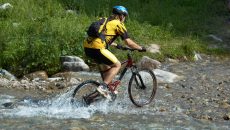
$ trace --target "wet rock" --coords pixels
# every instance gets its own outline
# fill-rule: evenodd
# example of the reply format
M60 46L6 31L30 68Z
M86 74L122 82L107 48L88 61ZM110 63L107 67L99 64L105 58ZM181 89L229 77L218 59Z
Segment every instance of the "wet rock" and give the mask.
M160 108L159 111L162 112L166 112L168 110L165 108Z
M48 78L48 81L53 82L64 81L64 78L60 77L55 77L53 78Z
M160 83L173 83L178 81L184 78L181 76L179 76L173 73L165 71L159 69L155 69L154 72L157 78L159 84Z
M22 88L21 83L18 81L12 81L9 87L16 88Z
M230 104L227 102L223 101L222 103L221 101L220 107L225 108L230 108Z
M226 114L223 116L224 121L225 120L230 120L230 113Z
M68 71L64 72L60 72L51 76L53 78L59 77L65 79L70 79L72 76L74 72L71 72Z
M141 68L154 69L158 68L161 64L159 61L152 59L147 56L143 56L141 60L137 63L137 66Z
M21 80L21 82L20 80L21 84L29 84L29 81L27 80Z
M203 115L202 114L201 119L208 120L212 121L214 119L208 115Z
M180 106L177 105L173 107L173 111L178 112L183 112L183 108L182 110Z
M179 120L177 120L176 122L177 124L181 124L185 121Z
M181 98L185 98L187 96L183 95L182 94Z
M185 88L187 87L183 84L181 84L182 89L183 88Z
M156 44L150 44L148 48L147 46L147 51L153 53L160 53L160 46Z
M171 89L172 87L168 84L166 84L165 87L167 89Z
M76 56L62 56L60 57L63 70L68 71L76 71L74 72L81 71L89 71L89 66L86 64L85 64L84 60Z
M5 107L5 108L12 109L15 105L15 103L11 102L7 102L9 103L5 103L1 105Z
M76 56L61 56L60 59L62 63L65 62L84 62L84 60Z
M0 69L0 77L1 77L11 80L17 80L17 78L12 74L6 70L2 69Z
M65 86L63 83L56 83L55 85L58 89L62 89L66 87Z
M0 78L0 87L5 87L10 85L10 81L8 79L4 78Z
M103 118L100 116L94 116L90 119L91 121L104 122L105 121L104 118Z
M62 67L64 71L73 71L75 72L80 71L89 71L89 66L83 62L63 62Z
M48 79L48 76L46 72L44 71L38 71L31 73L24 76L24 78L26 78L30 80L38 79L39 81L39 79L46 80Z
M69 82L70 85L75 85L80 83L80 81L79 80L75 78L71 78Z
M70 130L87 130L89 129L83 126L78 126L80 127L71 127Z
M180 62L178 61L180 60L168 58L167 57L166 62L172 63L176 63L175 64Z

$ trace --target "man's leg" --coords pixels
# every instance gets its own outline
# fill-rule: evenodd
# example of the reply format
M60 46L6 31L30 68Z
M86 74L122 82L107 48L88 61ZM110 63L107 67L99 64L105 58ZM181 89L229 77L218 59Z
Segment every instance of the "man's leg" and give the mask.
M121 64L118 60L118 62L112 65L108 66L109 65L104 65L102 68L102 70L105 70L102 75L103 77L104 84L105 82L107 85L112 81L119 71L121 67Z

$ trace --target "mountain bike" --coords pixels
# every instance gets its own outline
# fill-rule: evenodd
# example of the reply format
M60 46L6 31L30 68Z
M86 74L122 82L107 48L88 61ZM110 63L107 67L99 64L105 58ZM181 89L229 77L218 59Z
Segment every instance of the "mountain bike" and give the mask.
M126 47L122 46L120 49L128 51L127 56L127 60L121 62L122 66L124 66L119 76L119 78L111 82L108 86L112 96L112 99L115 100L117 96L116 91L118 87L121 83L121 81L129 68L131 71L131 77L129 80L128 87L128 91L129 97L132 103L138 107L142 107L143 106L151 103L156 93L157 87L157 82L156 77L153 71L149 69L141 69L136 66L133 59L132 58L132 54L134 51L138 51L137 49L133 49ZM87 106L94 102L102 100L104 97L96 90L97 88L100 84L98 81L94 80L86 80L77 86L74 91L71 98L71 102L77 102ZM101 72L101 77L104 77L102 76L103 72Z

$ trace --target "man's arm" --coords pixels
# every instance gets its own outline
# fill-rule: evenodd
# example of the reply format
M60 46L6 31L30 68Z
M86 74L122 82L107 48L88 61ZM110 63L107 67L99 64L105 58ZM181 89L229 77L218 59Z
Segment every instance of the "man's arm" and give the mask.
M142 47L140 46L132 40L129 38L128 38L124 40L127 46L128 45L130 48L142 50Z

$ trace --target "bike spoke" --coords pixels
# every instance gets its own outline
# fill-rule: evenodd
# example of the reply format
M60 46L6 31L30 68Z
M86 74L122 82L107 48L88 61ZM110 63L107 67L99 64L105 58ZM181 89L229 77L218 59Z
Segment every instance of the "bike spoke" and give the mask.
M81 105L82 103L84 107L84 104L88 105L96 100L97 97L100 97L100 95L96 90L97 86L98 88L99 83L95 81L92 80L86 81L80 84L75 90L72 96L73 101Z
M138 72L134 73L134 74L130 80L128 92L131 100L135 105L140 107L141 106L149 104L153 99L154 98L157 86L156 80L155 76L153 72L149 70L139 70Z

